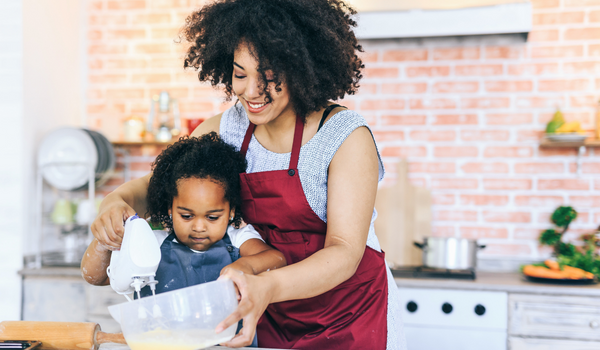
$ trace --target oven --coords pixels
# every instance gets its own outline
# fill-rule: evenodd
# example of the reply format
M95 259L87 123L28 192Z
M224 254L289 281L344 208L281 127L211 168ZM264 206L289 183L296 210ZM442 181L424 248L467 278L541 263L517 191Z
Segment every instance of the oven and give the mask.
M401 301L402 307L401 312L408 346L408 350L507 350L507 336L508 310L507 293L503 292L440 289L418 288L400 288Z

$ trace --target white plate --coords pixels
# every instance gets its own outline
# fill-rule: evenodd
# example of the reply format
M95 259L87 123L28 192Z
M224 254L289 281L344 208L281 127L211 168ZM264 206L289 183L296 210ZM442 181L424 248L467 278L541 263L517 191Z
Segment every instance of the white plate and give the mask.
M97 166L98 154L95 144L90 135L82 129L68 127L56 130L46 135L40 145L38 155L38 166L42 172L43 177L49 184L58 189L63 190L71 190L76 189L86 184L89 178L89 166L95 171ZM59 165L54 163L86 163L79 165Z
M551 141L556 142L580 142L584 141L587 137L588 136L577 133L570 133L560 134L546 133L546 138Z

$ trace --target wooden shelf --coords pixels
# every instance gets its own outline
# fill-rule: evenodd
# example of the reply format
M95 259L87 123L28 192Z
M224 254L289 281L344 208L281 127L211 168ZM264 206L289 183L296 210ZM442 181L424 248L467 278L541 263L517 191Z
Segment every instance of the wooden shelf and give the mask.
M173 138L172 140L167 142L153 141L132 142L128 141L111 141L112 145L117 146L127 147L130 146L164 146L169 145L174 143L179 139Z
M560 142L550 141L546 138L542 138L540 142L540 148L577 148L582 146L589 147L600 147L600 139L589 138L581 142Z

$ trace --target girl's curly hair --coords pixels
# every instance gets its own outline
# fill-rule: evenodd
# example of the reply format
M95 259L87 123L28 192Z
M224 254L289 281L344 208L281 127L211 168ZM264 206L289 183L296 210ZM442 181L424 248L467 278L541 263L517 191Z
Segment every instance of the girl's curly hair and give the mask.
M163 224L169 230L173 230L173 223L167 211L172 207L173 199L178 195L177 188L177 180L189 178L208 179L218 182L223 186L225 199L235 211L235 215L231 223L238 227L241 223L242 217L239 173L246 171L247 164L245 158L230 145L224 142L214 131L199 137L181 137L178 142L168 146L156 159L152 164L153 173L149 183L147 197L147 211L146 216L150 217L151 222Z
M200 82L210 81L213 86L224 85L227 101L234 95L232 81L234 52L240 43L247 43L258 64L262 88L268 103L272 100L266 81L275 81L275 91L280 91L282 82L286 84L290 92L290 98L296 112L302 117L327 105L327 101L341 99L347 94L353 94L358 90L363 64L357 53L363 51L351 29L357 25L352 17L357 12L340 0L217 0L188 16L181 35L191 44L185 57L184 66L197 69ZM273 71L273 79L269 80L265 74L267 70Z

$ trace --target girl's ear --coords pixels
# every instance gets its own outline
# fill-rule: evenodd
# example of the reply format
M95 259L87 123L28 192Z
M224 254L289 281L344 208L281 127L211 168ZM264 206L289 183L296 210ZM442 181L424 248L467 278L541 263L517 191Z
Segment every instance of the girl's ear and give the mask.
M229 220L231 222L235 216L235 209L231 209L230 211L230 215Z
M169 207L168 212L169 216L172 216L172 209L170 208Z

